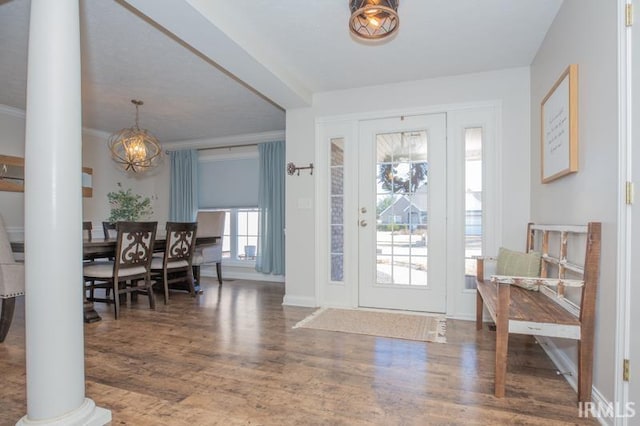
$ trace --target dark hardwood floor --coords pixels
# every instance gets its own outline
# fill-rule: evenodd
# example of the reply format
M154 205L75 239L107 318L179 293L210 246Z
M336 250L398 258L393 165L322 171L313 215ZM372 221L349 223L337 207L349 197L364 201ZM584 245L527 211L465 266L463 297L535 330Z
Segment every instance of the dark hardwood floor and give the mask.
M146 297L140 297L136 305L122 307L121 318L115 322L111 306L96 304L103 321L85 325L86 369L86 395L99 405L112 411L114 425L432 425L467 424L488 425L533 424L539 425L596 424L579 418L575 393L562 377L557 376L555 367L530 336L510 336L506 398L498 399L493 396L494 333L487 330L476 332L473 322L447 321L447 344L417 342L305 329L291 329L314 309L282 306L284 284L227 280L220 289L214 279L204 279L204 293L194 299L184 292L171 292L170 305L164 306L160 297L156 311L149 310ZM12 425L26 413L24 326L24 304L22 298L17 303L15 320L5 342L0 347L0 425Z

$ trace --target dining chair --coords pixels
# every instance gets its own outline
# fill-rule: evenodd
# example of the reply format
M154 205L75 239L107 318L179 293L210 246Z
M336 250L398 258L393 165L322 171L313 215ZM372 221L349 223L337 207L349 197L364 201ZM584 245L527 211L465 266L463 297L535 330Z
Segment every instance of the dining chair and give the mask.
M92 222L90 221L83 221L82 227L83 231L83 238L87 239L89 241L93 240L92 239Z
M222 261L222 241L224 232L226 212L222 211L202 211L197 214L198 233L200 237L209 236L221 237L215 244L196 248L193 258L193 267L195 280L198 284L200 281L200 269L202 265L215 264L219 285L223 284L221 267Z
M83 239L87 241L92 241L92 222L90 221L83 221L82 225L83 235ZM94 256L88 256L86 255L82 257L84 261L92 261L96 259L98 257Z
M11 325L15 308L15 301L18 296L24 295L25 289L25 283L24 264L16 262L12 251L9 239L2 216L0 216L0 299L2 299L2 303L0 315L0 342L4 341Z
M117 235L115 257L114 261L98 261L83 266L83 273L85 282L93 282L90 286L90 293L88 300L114 304L114 311L115 319L118 319L120 308L120 296L124 294L144 294L148 296L150 309L155 309L155 297L153 291L153 283L150 277L150 268L157 227L157 222L118 222L116 226ZM95 298L95 290L100 288L111 289L112 292L107 293L105 298ZM109 293L113 294L113 300Z
M153 257L151 264L151 271L153 278L156 278L163 283L164 291L164 303L167 304L169 297L169 284L186 283L188 290L192 296L195 296L195 291L192 266L192 261L196 238L197 226L197 222L166 222L166 243L163 258Z
M114 238L117 236L117 232L116 227L117 223L115 221L114 223L106 221L102 221L102 226L105 240L106 239Z

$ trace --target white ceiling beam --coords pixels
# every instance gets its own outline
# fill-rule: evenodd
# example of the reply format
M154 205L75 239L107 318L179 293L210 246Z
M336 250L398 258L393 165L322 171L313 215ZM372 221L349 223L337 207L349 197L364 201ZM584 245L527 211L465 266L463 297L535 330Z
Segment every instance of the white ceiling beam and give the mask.
M260 52L245 39L239 41L242 37L231 38L228 23L222 22L224 18L215 14L212 7L207 7L207 2L183 0L124 0L141 13L165 29L236 78L275 104L286 110L311 105L312 93L302 84L275 63L269 63L268 59L260 56ZM222 30L227 26L227 31Z

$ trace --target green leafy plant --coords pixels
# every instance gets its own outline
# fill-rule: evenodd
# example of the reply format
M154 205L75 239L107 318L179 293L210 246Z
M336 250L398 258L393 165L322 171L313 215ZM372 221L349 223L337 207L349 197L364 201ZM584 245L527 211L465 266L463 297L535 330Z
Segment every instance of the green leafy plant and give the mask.
M107 195L111 207L110 214L108 221L113 223L120 221L137 221L141 219L147 218L153 214L151 205L151 201L149 197L143 197L138 194L134 194L130 188L125 191L122 187L122 183L118 182L119 190L110 192Z

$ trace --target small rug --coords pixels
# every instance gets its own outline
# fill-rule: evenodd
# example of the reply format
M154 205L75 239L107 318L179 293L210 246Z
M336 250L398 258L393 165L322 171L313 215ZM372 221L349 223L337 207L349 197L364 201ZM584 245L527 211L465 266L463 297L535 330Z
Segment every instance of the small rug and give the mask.
M369 335L402 339L442 343L446 343L446 319L444 315L432 315L415 313L399 313L384 311L361 309L351 309L321 308L296 324L293 328L306 328Z

